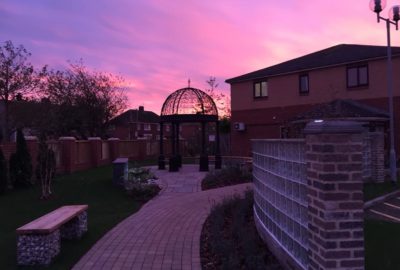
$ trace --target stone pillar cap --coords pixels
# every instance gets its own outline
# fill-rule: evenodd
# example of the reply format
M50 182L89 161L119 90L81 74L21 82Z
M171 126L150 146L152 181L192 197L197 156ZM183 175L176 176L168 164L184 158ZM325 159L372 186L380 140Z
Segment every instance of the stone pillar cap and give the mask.
M365 130L360 122L352 121L336 121L323 120L315 121L317 120L308 123L303 131L304 134L329 134L352 133L361 133Z
M76 140L75 137L70 137L67 136L63 137L59 137L59 140L74 140L75 141Z
M88 140L101 140L101 138L99 137L88 137Z
M117 138L109 138L108 141L118 141L121 139Z
M34 141L38 140L36 136L24 136L25 140L30 141Z

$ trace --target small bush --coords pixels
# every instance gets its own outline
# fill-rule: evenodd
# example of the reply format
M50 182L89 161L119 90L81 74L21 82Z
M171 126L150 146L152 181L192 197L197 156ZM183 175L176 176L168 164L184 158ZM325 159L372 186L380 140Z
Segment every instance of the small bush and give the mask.
M129 196L133 197L136 201L145 202L151 199L158 194L160 190L161 190L159 186L155 184L150 184L142 185L138 184L140 185L136 185L129 190L127 192Z
M7 163L3 154L2 150L0 148L0 194L2 194L6 191L7 187Z
M29 153L25 139L21 129L17 129L16 153L12 154L10 158L10 180L14 187L24 187L32 185L34 183L32 180L32 165L30 153Z
M161 189L155 182L158 178L147 168L135 167L128 170L128 179L124 179L124 187L128 195L133 197L136 201L145 202L149 200L158 194Z
M229 166L219 170L209 172L206 176L202 181L202 190L212 189L227 186L238 184L242 183L251 182L252 176L250 172L246 170L242 169L238 166Z

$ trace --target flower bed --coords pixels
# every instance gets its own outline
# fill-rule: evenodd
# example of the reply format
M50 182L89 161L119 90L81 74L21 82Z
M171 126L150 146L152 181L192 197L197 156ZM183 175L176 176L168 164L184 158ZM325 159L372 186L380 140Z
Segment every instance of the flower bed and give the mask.
M202 190L206 190L211 189L227 186L250 182L252 181L252 176L250 171L239 167L240 166L229 166L222 169L209 172L206 176L202 181Z
M128 178L124 180L124 187L128 195L132 196L134 198L139 201L147 201L157 195L161 189L158 184L158 179L148 168L136 167L128 170Z
M250 269L254 270L259 269L283 269L276 259L266 247L266 246L258 234L254 223L252 207L253 203L253 192L247 191L244 198L237 196L226 200L221 204L214 206L203 227L201 238L201 259L202 269L206 270L227 269Z

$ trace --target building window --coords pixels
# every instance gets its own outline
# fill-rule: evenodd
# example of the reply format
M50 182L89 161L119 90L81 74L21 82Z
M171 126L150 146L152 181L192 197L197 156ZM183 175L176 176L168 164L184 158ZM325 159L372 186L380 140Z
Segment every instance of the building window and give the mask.
M157 124L157 131L160 131L160 124Z
M150 131L151 129L151 124L144 124L144 130L146 131Z
M144 138L147 140L151 140L153 136L152 134L144 134Z
M170 130L170 125L166 125L165 128L166 132L169 132Z
M347 87L350 88L363 86L367 86L369 82L368 67L367 65L359 65L361 66L356 66L348 67L347 70Z
M139 123L137 123L137 127L136 128L137 130L141 130L141 124Z
M262 81L254 83L254 90L253 95L254 93L254 98L261 98L268 97L268 85L267 81Z
M308 74L303 74L299 76L299 91L300 95L308 95L309 93L309 78Z

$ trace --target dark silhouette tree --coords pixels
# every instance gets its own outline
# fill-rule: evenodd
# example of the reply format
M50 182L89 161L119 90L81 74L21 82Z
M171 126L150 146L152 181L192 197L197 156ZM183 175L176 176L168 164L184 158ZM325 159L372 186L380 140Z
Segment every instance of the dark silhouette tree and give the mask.
M127 107L126 106L127 99L123 87L123 78L100 72L91 72L80 61L76 64L70 64L70 67L64 71L51 71L48 73L47 82L43 92L44 96L54 105L58 131L59 135L74 135L70 133L75 130L81 137L85 138L89 136L103 136L105 133L106 125L110 119Z
M32 167L31 156L28 149L25 138L21 129L17 129L16 152L11 155L9 163L10 163L10 180L14 187L24 187L29 186L33 184L32 179Z
M11 41L6 41L3 46L0 46L0 101L2 101L4 105L4 111L3 118L4 125L2 128L2 136L5 141L9 141L9 137L11 133L9 125L9 105L11 100L25 94L33 91L39 83L46 71L46 66L39 72L35 72L34 67L28 62L28 58L32 55L21 45L16 48Z

